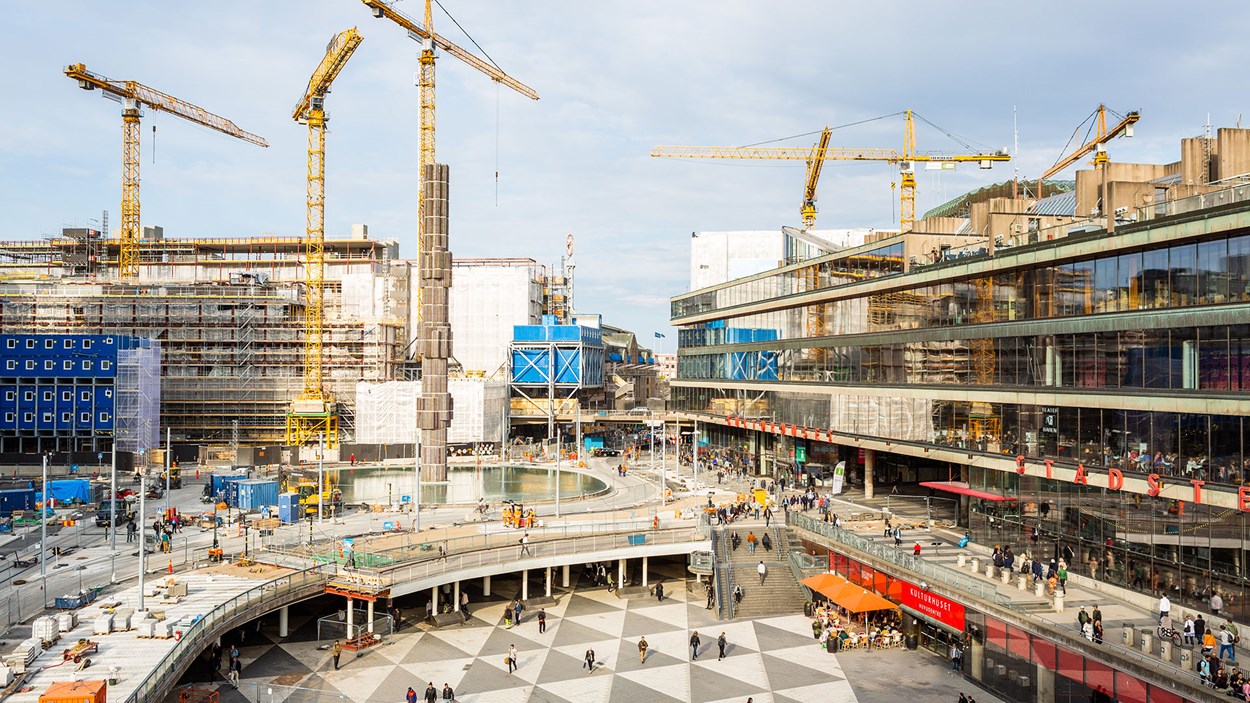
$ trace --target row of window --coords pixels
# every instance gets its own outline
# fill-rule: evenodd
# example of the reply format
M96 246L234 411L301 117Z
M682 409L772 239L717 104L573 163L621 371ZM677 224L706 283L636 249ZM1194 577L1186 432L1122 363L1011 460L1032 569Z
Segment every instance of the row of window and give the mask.
M26 389L21 392L22 399L27 402L35 402L37 391L30 389ZM52 402L55 397L56 391L46 388L42 393L43 402ZM11 389L4 392L4 399L9 402L15 402L18 396L18 391ZM72 402L74 394L73 390L63 389L61 393L61 401L66 402ZM91 390L81 390L80 395L81 402L90 402L92 398ZM112 398L113 390L106 387L103 394L103 398Z
M6 425L12 426L16 421L17 413L13 412L6 412L4 415ZM79 414L79 422L82 424L90 424L92 413L88 412L83 412ZM30 412L22 413L23 423L34 423L36 413ZM42 415L42 421L45 425L53 423L54 413L45 411ZM111 416L109 412L100 412L98 415L100 424L106 424L110 422ZM62 412L61 417L61 423L69 423L73 422L73 413L69 412Z
M982 385L1089 388L1125 388L1222 391L1250 389L1250 325L1214 325L1154 330L1133 330L1078 334L1056 334L989 339L916 342L881 345L823 347L792 351L728 352L684 355L678 356L678 377L684 379L776 380L804 383Z
M61 368L65 371L89 371L93 370L93 361L89 359L68 359L61 361ZM23 364L18 359L6 359L4 368L9 371L24 370L31 371L39 369L39 360L31 359L25 359ZM55 371L57 367L57 360L51 359L43 359L43 371ZM99 367L101 371L107 371L111 369L112 364L111 360L100 360Z
M43 348L49 350L57 348L59 340L61 349L73 349L77 346L82 349L88 350L93 348L93 339L81 339L81 345L76 344L80 341L70 337L63 338L43 338ZM23 340L13 337L6 339L5 348L11 350L23 348L30 350L38 348L38 338L28 338ZM107 337L102 341L106 344L113 344L112 338Z
M1079 262L1014 271L984 278L944 282L907 290L724 319L724 326L732 328L768 328L777 330L780 339L797 339L833 335L906 330L1022 320L1038 320L1109 313L1250 302L1250 234L1141 252L1095 257ZM797 279L792 286L780 286L774 294L734 301L736 305L792 295L804 284ZM716 343L696 335L679 336L680 347Z

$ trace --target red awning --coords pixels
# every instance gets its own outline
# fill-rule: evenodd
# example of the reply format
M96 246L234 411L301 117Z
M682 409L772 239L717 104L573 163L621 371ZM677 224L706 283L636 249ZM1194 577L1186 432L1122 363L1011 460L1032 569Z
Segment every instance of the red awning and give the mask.
M930 481L928 482L922 482L918 485L934 489L996 502L1017 501L1017 498L1004 496L973 489L966 483L954 481Z

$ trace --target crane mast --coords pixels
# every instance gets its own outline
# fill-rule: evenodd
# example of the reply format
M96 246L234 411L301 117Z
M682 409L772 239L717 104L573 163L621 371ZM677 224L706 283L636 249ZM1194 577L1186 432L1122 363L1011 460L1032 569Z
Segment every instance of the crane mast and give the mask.
M324 102L333 82L363 39L354 27L336 34L327 46L326 53L310 79L307 89L293 111L293 120L306 124L308 128L305 257L306 298L304 312L304 369L302 390L293 403L286 419L287 444L300 446L324 436L327 448L335 448L339 445L337 408L333 394L326 389L324 379L325 240L324 223L325 188L325 141L327 120Z
M139 274L141 233L140 228L140 121L143 107L172 114L192 122L262 147L268 147L267 142L261 137L238 128L233 122L192 104L137 82L113 80L91 71L82 62L66 66L63 72L85 90L100 90L104 96L122 103L123 136L122 193L118 264L118 275L121 280L136 280Z

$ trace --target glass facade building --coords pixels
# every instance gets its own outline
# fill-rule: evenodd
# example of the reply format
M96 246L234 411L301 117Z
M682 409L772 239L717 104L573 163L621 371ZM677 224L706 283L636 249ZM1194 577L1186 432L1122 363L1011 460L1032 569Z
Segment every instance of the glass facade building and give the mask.
M753 448L764 470L781 475L800 443L811 453L838 453L859 476L874 481L865 450L881 465L894 460L915 468L886 480L943 476L1001 497L997 502L963 499L959 520L982 541L1023 544L1037 527L1046 556L1071 554L1072 569L1128 587L1197 604L1218 590L1232 614L1248 614L1250 527L1241 490L1250 477L1250 186L1145 209L1111 233L1077 228L1068 236L1007 248L970 244L957 256L915 257L924 233L908 233L673 298L672 323L679 328L678 375L671 385L675 409L709 424L715 437ZM1077 468L1091 476L1087 485L1073 481Z

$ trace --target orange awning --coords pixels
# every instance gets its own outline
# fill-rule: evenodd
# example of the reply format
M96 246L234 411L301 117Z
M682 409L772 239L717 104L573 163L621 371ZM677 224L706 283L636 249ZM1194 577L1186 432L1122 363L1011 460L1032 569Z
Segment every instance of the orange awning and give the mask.
M898 609L897 605L835 574L826 573L804 579L799 582L819 593L834 603L853 613L858 613Z

